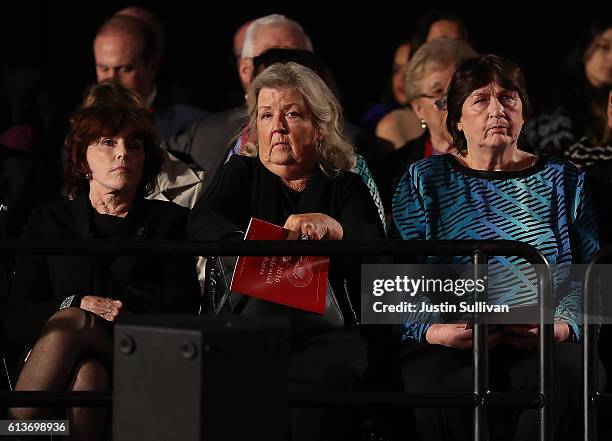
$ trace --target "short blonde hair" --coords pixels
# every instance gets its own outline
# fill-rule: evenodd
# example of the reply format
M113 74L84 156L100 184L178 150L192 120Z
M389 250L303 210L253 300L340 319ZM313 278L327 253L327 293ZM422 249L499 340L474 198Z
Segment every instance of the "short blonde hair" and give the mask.
M323 136L323 140L317 145L317 155L320 168L328 175L336 174L341 170L351 170L354 164L354 151L353 147L342 134L342 128L343 120L341 107L335 96L318 75L310 69L294 62L272 64L253 80L247 91L247 105L249 125L257 140L257 102L260 91L264 88L272 88L289 87L297 89L301 94L307 107L312 114L315 126ZM246 143L245 148L247 156L257 156L257 146L251 143Z
M450 67L456 67L461 64L466 60L477 56L476 52L469 44L462 40L457 40L444 37L440 37L424 44L414 53L407 66L405 76L405 91L409 102L417 98L421 95L420 82L429 74L433 71L444 70Z

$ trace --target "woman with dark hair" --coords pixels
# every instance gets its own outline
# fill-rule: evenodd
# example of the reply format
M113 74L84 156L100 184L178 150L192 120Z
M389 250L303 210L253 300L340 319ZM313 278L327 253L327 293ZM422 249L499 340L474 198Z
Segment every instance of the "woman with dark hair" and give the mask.
M11 343L28 346L15 388L22 391L107 390L110 386L112 359L112 322L120 315L143 312L198 313L199 295L194 259L190 258L139 257L121 256L88 257L43 255L18 258L12 293L4 318ZM43 206L31 215L23 235L27 239L112 239L116 240L177 239L184 238L184 226L188 210L170 203L143 199L154 189L161 161L149 111L125 98L131 93L118 84L102 83L90 88L81 109L72 116L65 144L65 190L72 200ZM86 440L105 439L105 410L94 408L66 409L72 438ZM12 408L11 417L18 419L33 419L49 417L53 410L40 408Z
M608 92L612 82L612 25L608 22L590 26L582 35L569 56L569 74L562 87L548 99L542 113L526 125L525 132L526 138L536 154L564 156L579 167L587 166L598 161L612 158L611 134L605 123L605 118Z
M572 263L587 263L598 247L594 210L585 187L585 175L567 161L534 156L519 149L517 143L525 119L530 110L523 74L514 63L494 55L487 55L468 60L457 69L450 82L447 99L448 115L445 122L457 152L421 160L411 166L400 182L393 203L393 230L403 240L420 239L452 240L497 239L517 240L533 245L557 268L554 321L556 387L554 393L556 439L575 439L571 416L580 401L580 361L581 319L580 293L560 269ZM466 325L470 314L411 314L402 327L402 338L407 344L402 372L407 388L432 392L471 391L472 368L470 352L465 350L472 346L472 330ZM538 391L537 359L538 325L529 324L506 324L490 330L488 336L491 353L491 382L497 389L530 392ZM488 303L510 306L530 305L537 303L535 280L526 262L519 257L490 257L489 262ZM423 410L416 410L417 422L423 440L469 439L472 419L462 411ZM513 415L517 440L536 439L537 410L517 410ZM455 257L430 259L434 262L470 263L470 257Z

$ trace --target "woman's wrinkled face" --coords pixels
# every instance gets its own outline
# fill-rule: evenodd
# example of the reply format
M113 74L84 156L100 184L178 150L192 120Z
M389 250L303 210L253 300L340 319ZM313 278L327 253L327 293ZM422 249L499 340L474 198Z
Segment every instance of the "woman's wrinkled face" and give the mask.
M522 103L517 91L504 89L498 84L494 82L488 85L473 91L466 99L463 104L460 122L457 124L457 128L463 132L467 141L468 148L484 147L495 148L503 148L511 145L515 146L524 123Z
M590 83L596 87L602 87L612 85L612 28L609 28L595 38L590 49L590 54L585 61L585 74Z
M446 115L447 117L446 102L447 90L453 73L455 68L452 66L445 69L429 71L419 83L420 95L410 103L417 116L425 121L431 135L436 138L449 140L450 136L446 127Z
M263 165L273 173L283 178L291 180L303 178L309 176L318 163L317 143L320 139L319 131L316 127L311 113L305 103L301 94L297 89L289 87L283 88L264 88L259 92L257 104L257 125L259 158Z
M90 187L95 187L104 192L127 192L135 191L141 179L144 161L144 147L142 141L128 137L118 136L114 137L102 137L88 146L86 156L91 175L90 182Z

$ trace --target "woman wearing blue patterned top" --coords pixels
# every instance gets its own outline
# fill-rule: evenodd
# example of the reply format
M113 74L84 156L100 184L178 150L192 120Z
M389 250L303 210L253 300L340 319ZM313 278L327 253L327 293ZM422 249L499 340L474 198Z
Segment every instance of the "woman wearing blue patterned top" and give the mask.
M540 250L551 264L587 263L598 248L597 232L594 211L584 184L584 174L567 161L539 158L519 149L517 143L529 106L522 72L511 62L493 54L468 60L453 75L447 94L447 127L458 153L429 158L413 164L401 180L393 201L393 232L403 239L474 240L498 239L517 240L530 244ZM463 323L444 323L446 317L432 315L428 323L414 316L402 327L402 337L407 343L402 369L406 389L413 391L446 392L471 390L471 361L472 331ZM556 384L564 389L555 390L555 432L560 436L571 436L571 419L561 417L580 401L580 349L578 345L563 342L578 342L581 336L580 321L580 292L570 282L557 300L554 327ZM489 347L494 349L491 353L491 382L499 389L537 391L538 383L536 350L539 328L533 324L499 326L489 332ZM494 283L489 282L489 302L517 305L537 302L535 289L529 289L534 280L508 284L511 264L520 270L526 261L512 257L489 257L489 273L503 273ZM446 411L422 409L415 412L422 440L470 439L471 420L462 410ZM537 412L516 410L513 421L517 427L515 439L526 440L536 436ZM470 258L430 259L436 262L468 263Z

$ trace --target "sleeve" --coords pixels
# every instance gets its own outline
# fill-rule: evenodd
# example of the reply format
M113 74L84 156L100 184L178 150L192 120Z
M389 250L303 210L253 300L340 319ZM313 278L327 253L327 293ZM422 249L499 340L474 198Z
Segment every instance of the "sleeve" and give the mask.
M12 342L23 344L33 343L37 338L43 326L50 316L59 309L63 299L54 298L47 264L46 255L23 255L16 258L15 274L11 289L11 294L8 301L4 316L8 335ZM42 207L33 211L22 234L23 239L44 239L43 228L45 221Z
M373 175L365 159L361 155L357 154L355 156L356 163L353 171L360 176L367 187L376 206L381 221L386 233L386 228L385 213L380 194Z
M244 158L237 155L233 155L215 176L210 186L193 208L188 222L187 231L189 239L202 240L219 240L227 238L234 234L243 230L248 224L250 218L249 211L249 189L251 185L249 168Z
M342 205L342 210L340 222L343 229L343 240L370 240L385 239L385 234L382 222L369 189L360 177L353 175L356 179L351 179L343 194L344 203Z
M426 238L426 213L422 195L419 194L417 181L418 179L418 174L413 164L404 175L398 184L397 189L392 202L392 237L406 240Z
M575 185L576 190L573 200L568 202L570 209L570 220L569 229L573 264L585 264L590 261L594 253L598 251L599 245L597 223L595 210L591 195L585 183L585 173L579 171ZM583 273L571 269L567 269L569 280L567 288L568 294L561 298L555 312L555 319L564 320L571 327L572 341L580 342L582 338L582 289Z
M423 198L418 189L418 172L413 164L399 182L392 204L392 223L390 233L390 238L406 240L426 240L426 227L427 221L425 204ZM396 332L402 341L413 340L426 343L426 334L431 324L441 321L439 313L429 314L425 323L422 317L409 314L405 323L399 326ZM421 300L425 303L431 302L424 295Z

